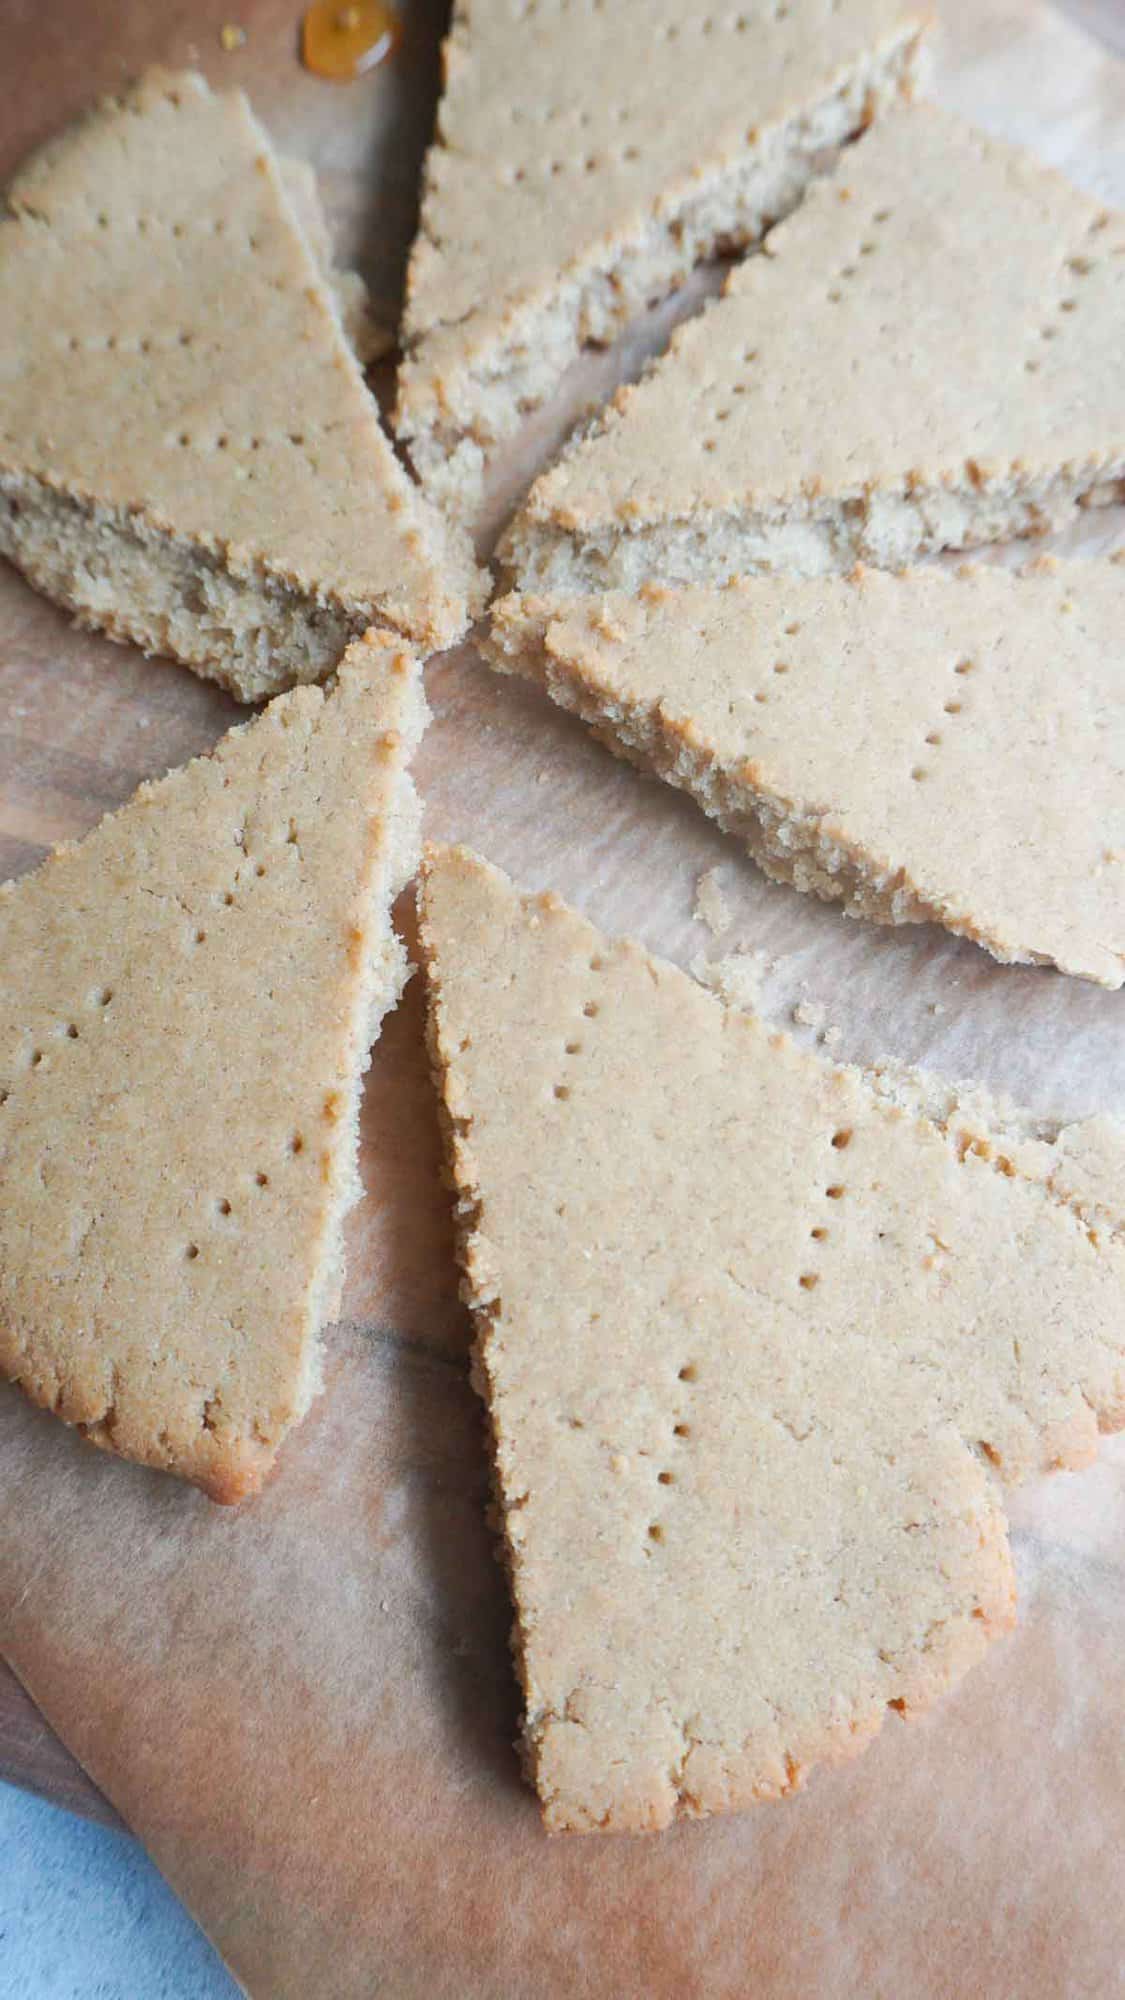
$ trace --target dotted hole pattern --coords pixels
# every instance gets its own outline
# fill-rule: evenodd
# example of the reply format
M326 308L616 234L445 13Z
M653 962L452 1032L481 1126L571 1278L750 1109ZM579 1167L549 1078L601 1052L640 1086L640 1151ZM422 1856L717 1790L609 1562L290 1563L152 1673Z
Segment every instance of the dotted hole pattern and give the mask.
M1052 342L1063 332L1065 319L1080 309L1082 284L1097 268L1099 261L1084 249L1064 260L1060 275L1060 296L1057 302L1054 318L1044 320L1037 330L1037 342ZM1099 236L1109 224L1111 217L1106 213L1100 213L1091 220L1086 233L1086 240ZM1025 358L1024 367L1028 374L1038 374L1042 364L1040 354L1034 352Z
M665 1544L667 1537L666 1521L658 1517L649 1521L644 1548L646 1554L651 1554L654 1548ZM673 1452L677 1451L692 1437L691 1427L680 1409L671 1428ZM677 1382L691 1391L699 1380L699 1365L691 1360L682 1364L677 1372ZM678 1474L674 1463L660 1468L656 1474L656 1486L666 1490L676 1485Z
M805 1293L813 1293L821 1282L823 1273L819 1265L819 1258L830 1241L831 1233L828 1223L821 1220L809 1229L807 1241L812 1247L808 1266L798 1276L798 1286ZM834 1129L830 1138L830 1147L834 1153L841 1154L852 1144L853 1128L841 1126ZM844 1183L833 1180L825 1185L824 1198L831 1201L842 1199L845 1192Z
M859 274L862 261L876 254L879 247L878 234L879 227L891 219L893 211L887 208L880 208L874 211L858 245L855 255L839 268L833 277L826 294L829 304L840 304L844 301L847 285ZM728 421L732 413L729 404L723 404L704 417L704 427L700 434L700 449L705 454L712 454L717 450L719 442L719 427ZM744 379L728 386L732 398L752 393L757 385L755 381ZM752 370L759 359L759 351L752 346L745 349L742 358L745 368Z
M964 714L967 705L965 693L961 687L950 693L943 704L943 714L952 719ZM964 657L957 661L953 669L954 674L963 684L976 670L976 662ZM920 762L914 765L910 773L913 783L924 783L932 773L930 763ZM933 728L926 734L925 745L933 749L939 748L944 740L943 729Z

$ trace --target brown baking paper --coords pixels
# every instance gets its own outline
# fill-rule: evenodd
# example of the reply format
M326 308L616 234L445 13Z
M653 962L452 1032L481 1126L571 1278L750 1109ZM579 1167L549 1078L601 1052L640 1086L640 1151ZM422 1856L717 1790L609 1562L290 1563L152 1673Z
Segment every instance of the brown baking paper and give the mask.
M6 1388L0 1395L0 1644L47 1716L117 1806L257 2000L553 2000L553 1996L733 2000L748 1996L1103 1996L1125 1988L1125 1441L1107 1444L1095 1469L1031 1487L1011 1502L1022 1624L936 1712L906 1726L896 1715L856 1765L816 1776L799 1800L645 1839L546 1839L511 1748L518 1706L506 1645L510 1609L484 1521L488 1470L465 1355L416 980L377 1048L363 1110L365 1201L352 1218L345 1319L328 1337L327 1389L257 1502L226 1512L168 1479L107 1460ZM467 649L428 669L435 720L418 761L431 834L469 839L532 888L551 883L611 931L628 930L679 961L753 952L762 1010L847 1058L892 1056L983 1081L1050 1117L1125 1110L1124 999L1044 971L1008 969L934 930L879 931L768 883L687 801L616 763L534 690L492 678ZM0 871L29 866L49 840L81 831L146 775L211 742L236 711L184 672L83 637L7 573L0 578ZM936 88L992 129L1027 139L1089 187L1125 202L1125 72L1059 16L1021 0L981 7L950 4ZM267 5L239 9L250 30L246 63L210 71L254 89L281 142L317 158L351 247L365 245L363 173L396 128L413 174L433 73L432 40L406 48L403 74L336 95L292 72L289 14ZM609 374L602 362L579 370L493 495L498 514L566 418ZM126 8L121 29L128 61L188 55L188 9L162 30ZM692 918L696 881L717 867L731 922L720 940ZM79 74L69 53L62 85L43 80L25 136L74 103ZM1071 546L1092 551L1125 537L1122 510L1095 516ZM86 89L116 81L108 55L86 48ZM410 219L375 268L385 285Z

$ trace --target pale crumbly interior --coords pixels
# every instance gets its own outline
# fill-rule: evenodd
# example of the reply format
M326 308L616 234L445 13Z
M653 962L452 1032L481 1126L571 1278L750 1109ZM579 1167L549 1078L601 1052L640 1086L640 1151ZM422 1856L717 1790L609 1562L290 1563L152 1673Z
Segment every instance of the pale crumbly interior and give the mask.
M1119 499L1125 474L1125 408L1115 339L1125 296L1125 217L1107 211L1025 153L987 137L933 105L921 104L880 121L729 279L724 296L683 327L646 377L582 432L535 485L500 550L520 589L567 593L637 589L647 578L682 586L767 571L811 577L867 563L895 569L920 554L1060 529L1082 507Z
M35 587L70 610L79 624L153 654L176 658L246 702L261 701L285 687L321 680L334 669L350 641L361 636L371 622L371 607L342 601L327 592L319 599L252 565L237 571L230 559L152 525L145 517L80 499L32 475L0 472L0 552L16 563Z
M159 529L141 515L98 507L31 475L0 474L0 551L18 564L36 587L74 612L78 622L151 652L188 662L244 701L258 701L286 686L322 680L336 666L351 639L360 637L371 621L369 606L308 596L250 564L238 575L230 561ZM330 237L313 170L304 162L284 157L277 164L288 202L336 303L344 333L362 363L381 350L371 326L366 289L358 275L333 269Z
M0 891L2 957L10 978L0 1020L0 1368L32 1397L106 1449L192 1480L221 1501L255 1490L319 1385L317 1334L339 1305L343 1216L361 1192L356 1163L361 1079L381 1017L396 1002L409 970L389 912L417 863L420 807L406 768L426 719L418 660L396 643L376 633L352 645L331 687L288 693L202 758L141 791L86 839Z
M570 202L563 181L548 183L545 211L505 215L503 188L482 190L482 213L495 211L494 228L515 233L530 268L502 273L485 306L468 310L454 277L448 299L442 297L442 263L450 255L449 183L467 172L462 131L446 152L441 130L427 166L428 188L410 273L396 429L428 494L454 519L470 521L478 508L489 457L552 392L584 343L607 343L644 307L671 293L706 258L750 244L798 203L814 174L891 102L910 93L918 64L922 18L901 8L851 6L854 46L833 65L824 47L848 16L809 23L804 46L763 49L749 71L744 40L730 54L724 82L721 50L703 47L707 86L729 97L736 76L757 101L772 86L786 115L770 117L731 146L729 132L707 124L711 109L680 79L676 95L700 109L690 134L691 169L670 152L667 185L647 184L647 153L660 154L662 111L622 153L622 134L631 135L628 78L605 81L606 52L574 44L573 24L563 19L564 43L543 82L561 101L527 105L528 128L539 133L536 152L569 159L575 144L601 179L621 173L613 205L591 207L588 177ZM688 48L661 47L665 13L691 33L682 9L615 9L602 26L626 50L628 70L651 91L653 61L692 62ZM487 7L458 8L447 66L454 83L479 85L481 70L468 67ZM584 125L576 139L566 132L568 60L581 63ZM515 146L507 179L529 195L540 164L518 152L522 134L509 126L503 144ZM549 279L538 266L557 229L565 232ZM576 222L584 218L591 240L570 242ZM482 109L475 93L468 122L478 127ZM503 39L518 42L518 32L507 22ZM649 48L638 63L638 36ZM802 22L789 23L798 44Z
M947 550L971 550L994 542L1046 536L1070 526L1079 510L1119 504L1125 499L1125 449L1035 477L1017 471L981 486L968 471L928 487L906 482L814 499L799 494L777 506L709 513L657 524L619 524L578 537L560 525L539 526L521 516L504 537L500 552L504 570L524 590L561 596L635 590L655 578L678 588L724 582L740 576L787 574L807 578L846 573L859 563L895 570L923 556Z
M377 624L435 650L460 636L484 592L466 540L427 505L396 459L359 368L348 330L366 339L362 287L331 272L326 228L310 170L278 159L242 97L213 95L199 77L155 71L30 159L8 192L8 214L0 225L0 330L11 362L0 388L0 551L87 625L178 659L250 701L327 674L353 638Z
M889 1706L907 1716L935 1700L1012 1620L1014 1591L1000 1483L1090 1459L1099 1433L1125 1423L1125 1341L1119 1319L1125 1236L1119 1193L1125 1134L1109 1119L1056 1130L936 1079L850 1070L809 1055L631 944L608 941L552 896L521 898L499 873L460 849L429 854L421 929L430 995L430 1038L461 1228L465 1297L477 1316L477 1381L489 1404L499 1507L517 1616L514 1647L525 1698L524 1745L549 1829L638 1831L787 1794L814 1766L854 1755L878 1730Z
M496 668L533 679L617 754L692 794L706 813L745 844L765 872L866 918L889 923L933 921L980 944L1003 962L1047 963L1115 989L1125 981L1125 808L1119 775L1125 761L1125 675L1118 638L1125 615L1125 568L1119 560L1062 563L1045 558L1021 574L982 565L806 580L759 578L719 589L643 586L637 597L507 597L494 606L486 655Z

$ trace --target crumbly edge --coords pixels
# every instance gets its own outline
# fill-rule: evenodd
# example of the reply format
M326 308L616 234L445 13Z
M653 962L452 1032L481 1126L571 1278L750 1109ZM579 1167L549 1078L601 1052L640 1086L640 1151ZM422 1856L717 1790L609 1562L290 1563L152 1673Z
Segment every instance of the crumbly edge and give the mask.
M522 512L503 539L498 553L510 579L522 590L576 596L615 590L634 592L654 578L667 585L722 584L738 576L785 573L802 579L847 572L858 563L894 570L940 550L965 550L1012 538L1038 537L1067 527L1079 509L1125 501L1125 448L1082 465L985 479L968 464L957 477L864 488L815 500L800 495L767 507L709 511L636 526L614 521L585 532Z
M17 467L0 465L0 554L12 561L35 587L71 611L79 624L151 654L171 655L245 702L259 702L301 684L321 681L337 667L348 645L373 626L436 649L454 644L485 604L489 579L476 567L468 538L436 511L424 523L437 601L418 619L390 619L376 600L359 600L330 589L302 590L257 562L234 569L210 548L161 527L138 510L101 505L93 495L80 496ZM360 370L389 344L384 330L376 328L363 278L333 265L331 238L314 169L304 162L273 154L279 202L320 278L343 339ZM53 157L72 143L69 128L48 142L24 166L16 184L24 194L28 174L49 173ZM191 74L175 80L179 87L207 92L205 81ZM81 122L96 122L105 115L105 106L94 106ZM0 192L0 213L21 213ZM271 154L269 137L260 127L262 146Z
M510 1513L519 1509L523 1501L507 1497L501 1470L502 1435L497 1415L496 1385L491 1366L491 1349L502 1307L481 1227L484 1200L471 1140L472 1118L457 1111L452 1101L456 1054L446 1037L441 977L429 930L424 887L431 862L424 858L418 901L418 927L420 954L427 986L426 1046L435 1092L443 1144L443 1177L452 1194L456 1244L461 1274L459 1295L471 1314L474 1338L470 1359L470 1380L483 1409L491 1477L489 1522L495 1536L497 1557L506 1579L515 1614L508 1638L522 1698L520 1735L516 1742L525 1774L536 1790L536 1744L530 1719L531 1697L527 1652L530 1636L520 1590L520 1555L507 1527Z
M246 702L260 701L300 683L320 681L337 666L348 644L379 620L372 607L349 604L324 592L312 597L261 572L238 575L216 555L182 537L158 529L141 516L78 499L27 473L0 473L0 549L41 592L71 610L79 624L121 643L134 642L147 654L173 656Z
M419 860L422 804L404 761L418 745L429 715L419 679L414 700L409 702L396 731L406 749L390 807L379 817L380 835L372 837L361 900L366 901L370 919L355 947L363 956L353 990L340 1063L341 1084L335 1085L336 1113L327 1166L327 1195L319 1243L313 1245L302 1335L303 1366L291 1413L272 1443L254 1435L223 1434L203 1417L193 1453L170 1456L156 1442L149 1453L128 1452L131 1459L188 1480L220 1504L235 1504L258 1491L286 1434L306 1413L322 1386L320 1332L338 1313L344 1274L344 1221L364 1191L358 1167L362 1083L382 1019L396 1005L413 971L390 918L392 901L413 876ZM89 1443L114 1454L116 1382L112 1377L108 1405L100 1418L74 1426ZM58 1401L8 1368L30 1399L59 1415ZM55 855L70 851L65 843ZM159 786L142 787L141 795Z
M338 1112L339 1135L331 1156L329 1206L322 1243L306 1301L302 1375L296 1387L293 1408L276 1441L268 1445L255 1438L221 1437L204 1426L196 1455L189 1462L178 1456L174 1461L154 1451L139 1462L189 1480L217 1504L236 1505L258 1492L287 1433L300 1423L323 1388L321 1333L338 1315L345 1272L344 1223L364 1191L358 1168L362 1083L383 1018L397 1005L414 969L385 917L358 990L351 1031L355 1080ZM75 1426L86 1441L115 1455L113 1402L102 1418ZM394 894L405 885L414 869L412 861L395 874Z
M489 1353L503 1305L481 1225L484 1199L471 1142L472 1113L454 1104L456 1052L446 1038L441 981L428 929L423 888L419 903L420 946L428 988L427 1047L442 1124L447 1182L454 1194L462 1296L473 1316L475 1336L471 1376L484 1407L492 1470L492 1520L516 1615L509 1641L524 1702L520 1747L526 1775L538 1791L539 1738L556 1716L531 1713L527 1653L531 1635L520 1593L520 1555L508 1530L508 1519L524 1502L505 1496L501 1466L503 1439L496 1413L496 1385ZM971 1156L1007 1177L1039 1185L1042 1199L1069 1212L1093 1240L1125 1245L1125 1212L1111 1212L1092 1195L1080 1158L1055 1151L1067 1125L1042 1119L972 1083L956 1083L925 1071L893 1063L865 1066L830 1063L822 1058L825 1070L855 1076L875 1099L935 1130L962 1163ZM540 1792L541 1809L549 1832L633 1832L657 1829L657 1822L643 1818L598 1822L570 1817ZM937 1685L922 1678L904 1689L900 1711L909 1720L936 1703L958 1671ZM825 1769L863 1752L876 1730L846 1742L833 1738L814 1761ZM677 1790L674 1818L705 1816L707 1810L685 1789ZM1099 1431L1106 1433L1125 1426L1125 1409L1094 1411ZM794 1767L789 1791L767 1795L772 1800L799 1790L813 1762ZM1015 1619L1014 1594L1007 1615L989 1627L989 1638L1010 1627ZM752 1784L736 1803L748 1806L764 1799ZM993 1528L1001 1537L1007 1531L1002 1506L993 1511ZM991 1464L993 1490L1001 1483L1002 1469ZM1125 1158L1125 1126L1119 1134Z
M270 574L261 563L236 571L211 549L157 526L139 512L113 508L63 492L29 473L0 471L0 550L41 593L62 604L82 626L152 654L174 657L245 702L259 702L301 684L323 681L338 665L349 644L372 627L436 650L456 642L469 618L482 610L487 581L453 531L438 517L433 559L440 583L455 590L460 601L451 623L444 610L426 632L407 631L387 618L377 601L355 600L323 588L308 593Z
M537 298L512 312L485 351L448 368L430 353L430 339L440 340L446 327L412 329L408 306L395 428L427 493L452 519L470 520L479 507L490 452L514 433L525 415L544 403L584 343L607 344L639 311L678 288L700 261L752 243L799 203L810 181L891 102L912 95L925 23L917 19L884 47L856 63L836 90L819 104L765 130L754 150L671 192L644 232L601 246L578 270L567 273L549 299ZM428 234L424 206L421 235Z
M826 829L824 808L809 808L747 772L745 762L729 767L695 732L690 722L672 718L661 705L611 700L571 663L554 656L548 643L548 618L498 624L496 616L480 651L495 670L529 679L542 686L558 706L582 719L598 741L622 759L690 794L711 819L741 842L767 877L829 902L841 902L850 916L888 925L934 923L979 945L1001 963L1048 965L1116 991L1125 983L1125 964L1116 976L999 938L986 927L922 896L902 867L881 863L858 844Z
M385 844L369 890L370 930L365 934L363 971L356 983L344 1067L352 1082L337 1116L338 1140L333 1152L327 1230L307 1306L307 1340L305 1373L294 1421L302 1417L322 1386L319 1334L338 1315L345 1272L344 1222L365 1192L359 1170L360 1116L364 1080L383 1019L397 1006L414 969L392 924L391 904L416 873L421 847L422 802L406 768L399 775L394 805L384 821ZM407 740L412 751L420 739L428 714L420 689Z

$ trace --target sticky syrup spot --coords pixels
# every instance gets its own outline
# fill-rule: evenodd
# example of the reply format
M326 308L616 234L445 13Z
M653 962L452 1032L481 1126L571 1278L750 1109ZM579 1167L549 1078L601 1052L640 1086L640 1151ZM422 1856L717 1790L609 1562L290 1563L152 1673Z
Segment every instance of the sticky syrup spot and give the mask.
M389 57L397 47L401 37L401 21L397 12L378 0L352 0L352 4L342 4L342 0L317 0L304 14L301 31L301 58L305 67L317 75L333 81L353 81Z

